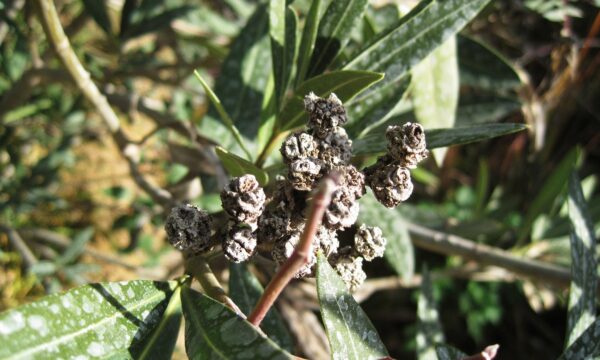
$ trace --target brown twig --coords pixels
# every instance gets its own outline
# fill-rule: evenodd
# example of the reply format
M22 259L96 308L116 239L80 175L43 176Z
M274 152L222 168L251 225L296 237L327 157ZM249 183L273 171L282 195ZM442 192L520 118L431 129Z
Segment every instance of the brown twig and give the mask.
M277 273L268 284L262 296L254 309L248 318L249 322L258 327L269 310L272 306L279 295L301 267L307 263L312 250L312 241L322 220L323 215L331 200L331 196L337 187L337 176L330 174L321 181L317 190L312 199L307 223L297 246L291 256L281 267Z
M63 29L55 7L52 0L38 0L40 18L49 42L53 45L57 55L84 96L94 107L109 130L121 153L129 165L130 172L136 184L148 193L155 201L168 208L173 205L173 197L169 192L153 184L141 174L138 168L140 157L140 151L138 146L132 143L121 129L119 120L106 98L100 91L75 54Z

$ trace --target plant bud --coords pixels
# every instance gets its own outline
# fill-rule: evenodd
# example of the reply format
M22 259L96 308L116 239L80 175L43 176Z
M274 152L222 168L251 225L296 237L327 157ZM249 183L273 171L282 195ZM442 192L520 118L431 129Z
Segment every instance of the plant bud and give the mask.
M314 135L321 139L325 138L330 133L339 126L343 126L347 121L346 111L341 102L333 92L327 99L320 98L311 92L305 97L304 102L305 108L309 115L308 127L312 130Z
M356 234L354 239L355 249L365 260L370 261L377 257L381 257L384 254L387 241L383 236L380 227L369 227L362 223Z
M300 240L301 235L301 231L296 231L280 241L276 243L272 251L272 258L280 265L284 264L292 255ZM314 267L316 263L315 248L314 250L315 244L313 244L313 251L309 254L307 263L299 269L294 278L300 278L309 277L314 275Z
M301 132L292 134L285 140L280 149L283 159L286 164L291 164L294 160L311 157L316 158L318 154L318 144L313 137L313 136L305 132Z
M257 240L256 233L248 226L241 224L232 224L222 245L224 255L230 262L238 263L247 261L255 252L257 244Z
M234 219L239 222L256 226L257 220L263 212L266 198L263 190L256 179L253 175L244 175L244 176L233 178L221 193L221 198L223 209Z
M174 207L171 211L165 223L165 229L168 240L172 246L179 250L183 251L202 252L210 250L211 225L212 221L208 213L202 210L196 206L191 204L182 204Z
M390 156L399 162L401 166L411 169L415 169L418 163L428 157L429 152L426 148L425 132L420 124L408 122L401 126L389 126L386 132L386 136L388 140L388 152Z
M319 144L319 158L329 167L349 164L352 157L352 142L343 128L337 127L330 132Z
M299 159L294 161L290 164L288 176L291 183L295 190L308 191L314 187L315 182L319 179L321 170L320 160L313 158L306 158L304 159Z
M375 167L368 168L368 174L366 179L367 183L371 188L375 196L380 203L389 208L393 208L409 198L413 190L413 184L411 180L410 171L406 168L393 163L384 165L378 162Z
M331 229L339 229L351 226L356 222L359 211L359 205L350 189L346 187L341 187L333 193L330 204L326 210L323 219L324 225Z
M353 256L350 248L346 247L341 249L339 255L332 258L331 263L346 285L351 292L355 291L366 279L366 275L362 268L363 258L354 256Z

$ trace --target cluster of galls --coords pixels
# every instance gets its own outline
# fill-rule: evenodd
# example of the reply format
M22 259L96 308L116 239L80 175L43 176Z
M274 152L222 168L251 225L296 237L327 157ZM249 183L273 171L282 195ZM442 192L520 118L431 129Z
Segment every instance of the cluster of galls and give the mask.
M340 247L337 233L355 224L359 210L358 199L365 195L365 186L371 187L376 198L387 207L394 207L409 197L413 188L409 171L428 155L425 145L425 136L422 128L419 124L408 123L402 126L390 126L387 131L388 153L378 159L375 164L361 171L350 163L352 156L352 142L342 127L347 121L346 112L341 102L333 93L326 99L318 97L311 93L304 98L305 108L309 115L307 130L291 134L284 142L280 150L284 163L288 166L287 176L277 179L268 198L253 175L246 175L232 179L221 193L222 204L230 219L227 230L220 240L225 257L234 263L246 261L258 251L270 253L272 258L280 265L288 260L299 241L305 225L308 199L322 177L334 171L339 175L339 184L324 215L322 223L313 241L313 252L309 257L309 262L299 270L295 277L313 276L317 251L323 253L352 291L367 278L362 269L363 260L370 261L383 255L386 241L379 228L362 225L357 229L352 246ZM206 251L212 247L209 215L191 205L175 207L167 221L166 228L171 243L180 250L189 249L196 253ZM191 224L190 219L198 220L198 224Z

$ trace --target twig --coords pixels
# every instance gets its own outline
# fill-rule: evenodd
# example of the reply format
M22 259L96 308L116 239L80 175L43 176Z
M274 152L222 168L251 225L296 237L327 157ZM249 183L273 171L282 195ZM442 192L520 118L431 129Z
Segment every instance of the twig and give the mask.
M446 255L457 255L477 262L500 267L529 278L547 281L564 287L569 285L571 278L569 269L540 261L527 259L513 255L506 251L483 244L479 244L461 237L440 232L423 227L412 223L405 222L409 232L413 234L412 241L415 246Z
M199 281L205 292L211 297L229 307L242 317L245 316L235 303L229 298L216 277L210 268L210 267L206 261L202 256L193 256L185 259L185 265L186 271Z
M264 292L256 306L248 318L249 322L258 327L269 310L281 292L301 267L307 263L312 250L312 245L313 239L321 222L324 213L331 200L331 196L337 187L337 175L331 173L321 181L317 190L312 199L307 223L298 244L290 257L281 267L277 273L268 284Z
M14 248L18 251L21 256L26 267L30 268L38 262L36 257L18 233L18 232L11 227L7 226L3 224L0 224L0 231L4 232L7 236L9 241Z
M141 174L138 168L140 157L139 147L130 141L121 129L118 117L109 104L106 98L100 91L73 51L61 25L56 9L52 0L38 0L39 13L47 38L54 48L59 58L86 99L91 102L109 130L121 153L127 162L134 181L153 198L153 200L168 208L173 205L173 197L169 192L153 184Z

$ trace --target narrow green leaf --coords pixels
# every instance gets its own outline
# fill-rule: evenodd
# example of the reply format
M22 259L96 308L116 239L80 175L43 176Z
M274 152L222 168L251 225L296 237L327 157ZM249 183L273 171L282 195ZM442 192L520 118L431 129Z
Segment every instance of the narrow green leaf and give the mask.
M285 95L291 77L292 69L296 53L296 36L297 18L294 11L286 6L286 0L270 0L269 7L269 30L271 41L271 49L274 77L275 75L275 94L277 109L279 109Z
M269 178L267 173L250 162L228 151L221 147L216 147L215 149L216 153L226 170L233 176L241 176L246 174L250 174L254 175L260 184L264 187L268 182Z
M294 88L298 87L306 78L309 65L310 57L313 52L317 35L317 31L319 22L319 15L321 12L321 0L313 0L312 2L306 18L300 45L297 61L297 71Z
M119 30L119 37L124 37L131 24L132 18L134 13L137 6L137 0L125 0L121 13L120 25Z
M365 11L368 0L338 0L331 1L319 24L318 34L310 64L310 68L309 73L311 77L322 73L344 47L350 39L350 35L353 28L359 24Z
M461 360L468 357L468 355L455 348L448 345L443 344L439 344L434 347L436 352L438 360Z
M324 256L319 253L317 267L317 288L321 313L331 348L335 358L346 359L379 359L388 357L388 353L372 323L348 291L346 286Z
M417 356L419 360L437 360L435 345L444 341L444 337L439 319L438 311L436 307L428 270L424 269L422 278L421 291L419 295L417 315L418 315L417 347Z
M426 128L450 128L454 126L459 95L459 76L456 49L456 37L452 36L443 43L412 69L411 96L414 106L415 115L419 123ZM438 164L442 162L446 152L446 148L438 148L432 151Z
M263 289L257 278L250 272L245 264L240 264L230 263L229 289L230 297L236 304L244 314L250 314L259 300L263 293ZM289 352L293 351L294 345L293 340L276 308L272 307L269 311L261 324L261 329L276 343L282 348Z
M596 242L594 230L578 176L573 170L570 176L568 186L569 191L568 202L569 216L572 228L570 239L571 243L571 267L572 279L569 296L569 308L567 322L567 335L566 348L574 343L585 330L589 326L596 320L597 261L595 256L596 248Z
M558 360L568 360L591 359L597 359L600 354L600 319L596 319L563 353Z
M85 10L94 20L106 34L111 35L112 31L109 17L107 11L106 4L104 1L92 0L83 0L84 8Z
M458 36L458 60L459 64L461 85L465 85L482 89L488 90L495 93L501 93L511 90L517 89L520 85L520 79L516 71L502 55L488 45L480 41L464 36Z
M257 148L259 154L266 147L275 129L276 121L276 115L277 111L276 107L274 89L274 76L271 74L267 83L264 94L262 107L261 108L261 115L259 128L257 138Z
M265 88L272 71L270 44L268 33L269 29L269 15L266 6L256 6L254 14L249 18L247 23L230 47L230 51L222 66L220 74L215 84L215 92L222 102L223 107L230 116L234 124L245 137L252 140L256 137L259 125L261 110ZM209 116L216 117L213 111L209 111Z
M61 294L50 295L40 300L0 314L0 359L21 359L76 358L80 356L110 358L110 357L131 358L127 348L133 347L144 339L159 322L177 283L137 280L128 282L91 284L77 288Z
M248 159L251 159L252 157L244 142L240 133L233 121L226 111L222 105L221 101L204 80L198 71L194 69L194 74L199 80L211 102L218 112L222 120L225 124L239 145L246 154Z
M280 348L272 341L260 333L249 323L234 313L231 309L212 299L185 286L181 293L185 326L185 339L187 356L192 360L217 359L238 359L242 358L255 359L292 359L291 355Z
M462 127L467 126L471 126L476 124L491 123L495 122L520 109L521 105L518 99L519 98L486 94L476 94L472 92L468 92L460 97L456 119L456 125Z
M141 360L149 359L156 360L171 360L179 332L182 317L181 302L181 286L177 286L159 323L149 336L140 344L131 350L131 354L134 359Z
M524 239L528 236L530 230L536 218L542 214L546 213L551 208L557 196L564 190L571 172L575 166L580 152L577 148L573 148L561 161L549 177L547 177L539 192L534 199L528 209L523 222L517 233L518 237L517 243L522 243Z
M306 81L296 89L294 97L290 99L278 117L281 130L290 130L303 125L307 120L307 116L304 110L303 101L304 96L312 91L318 96L325 97L331 93L335 93L341 101L345 103L362 91L383 78L383 74L366 71L335 71L312 78Z
M411 279L414 273L414 266L415 262L414 255L414 249L410 239L410 235L399 212L394 209L388 209L382 206L374 197L370 192L360 199L361 206L361 210L359 214L359 222L372 226L379 226L382 230L383 236L387 239L387 243L384 257L397 274L407 281Z
M148 18L144 18L134 24L130 25L125 33L124 32L122 38L129 39L134 38L151 32L155 32L171 24L175 20L188 14L195 7L185 5L160 12L158 15Z
M486 140L497 137L513 133L527 129L527 125L512 123L504 124L487 124L468 127L459 127L447 129L434 129L426 130L427 148L432 149L443 147L459 145ZM360 139L353 142L354 155L364 155L381 153L385 151L387 144L383 141L385 128L377 132L372 132Z
M62 265L68 264L73 261L83 253L88 242L91 240L94 233L94 230L91 226L80 231L73 237L71 245L67 248L63 254L56 259L56 263Z

